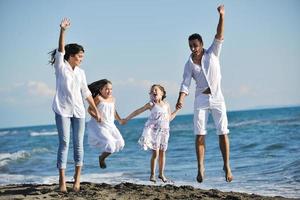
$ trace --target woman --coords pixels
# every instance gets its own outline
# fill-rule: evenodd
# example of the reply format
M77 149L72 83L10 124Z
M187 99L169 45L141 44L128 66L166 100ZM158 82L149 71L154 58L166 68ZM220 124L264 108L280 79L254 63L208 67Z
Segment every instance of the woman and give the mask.
M59 188L61 192L67 192L65 176L65 171L67 163L67 159L70 135L70 127L72 127L75 168L74 181L73 190L77 192L80 190L80 175L83 162L83 140L85 125L85 109L83 99L86 99L92 109L94 110L97 121L100 121L100 115L97 110L90 91L87 86L85 74L83 70L79 68L79 66L84 56L84 51L83 47L77 44L69 44L64 47L64 38L65 32L70 26L70 19L63 19L60 25L60 32L58 49L56 49L51 52L51 58L50 63L54 65L56 78L56 93L54 98L52 107L55 114L56 125L57 127L59 139L59 146L57 156L57 167L59 170Z

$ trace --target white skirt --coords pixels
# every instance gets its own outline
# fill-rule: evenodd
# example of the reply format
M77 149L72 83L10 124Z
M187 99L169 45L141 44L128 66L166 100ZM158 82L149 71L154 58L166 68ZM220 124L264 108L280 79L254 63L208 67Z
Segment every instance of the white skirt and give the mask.
M125 145L124 139L115 125L116 124L108 124L100 123L96 122L93 118L88 122L87 126L88 132L88 142L92 147L97 148L102 152L114 153L119 151L122 150Z
M168 146L169 134L169 129L165 128L161 129L154 129L150 127L146 126L145 127L141 136L138 142L144 150L147 150L148 148L154 150L161 150L166 151Z

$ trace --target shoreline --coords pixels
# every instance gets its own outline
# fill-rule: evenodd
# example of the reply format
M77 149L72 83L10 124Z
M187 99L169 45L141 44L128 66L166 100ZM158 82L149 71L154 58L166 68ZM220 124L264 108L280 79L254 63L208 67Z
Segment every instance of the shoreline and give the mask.
M238 192L224 192L214 189L206 190L195 188L191 186L176 186L167 184L162 186L150 185L142 185L126 182L115 185L100 183L82 182L80 192L76 193L72 191L72 182L67 182L68 193L61 193L58 189L58 184L17 184L0 186L0 200L9 199L46 199L44 200L53 199L118 199L122 200L139 199L157 199L155 200L164 199L201 199L210 200L221 199L246 200L250 199L257 200L284 200L293 199L279 196L272 197L270 196L263 196L255 194L251 194Z

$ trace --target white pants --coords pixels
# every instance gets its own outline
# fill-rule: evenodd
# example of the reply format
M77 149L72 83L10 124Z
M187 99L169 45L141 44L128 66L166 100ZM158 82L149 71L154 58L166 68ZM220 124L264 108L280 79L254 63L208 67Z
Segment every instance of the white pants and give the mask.
M216 104L203 108L195 108L194 111L194 134L197 135L206 135L207 131L206 129L209 113L211 112L217 131L217 135L222 135L227 134L229 133L228 126L228 122L225 103L219 103L221 104Z

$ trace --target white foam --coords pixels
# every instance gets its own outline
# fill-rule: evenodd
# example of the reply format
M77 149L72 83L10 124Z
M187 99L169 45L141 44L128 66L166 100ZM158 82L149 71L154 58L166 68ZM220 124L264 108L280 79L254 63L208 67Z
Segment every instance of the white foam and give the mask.
M32 132L31 131L30 136L50 136L59 134L55 131L53 132Z
M125 176L124 173L120 172L115 172L113 173L102 173L100 174L96 173L88 174L83 174L81 180L84 181L96 183L101 183L116 184L122 182L124 182L129 178Z
M0 136L4 136L8 134L10 132L8 131L0 131Z
M256 124L260 123L260 125L262 121L258 120L247 120L249 121L234 122L229 123L229 128L238 127L245 126L249 125Z
M51 151L50 150L46 148L42 147L43 148L36 148L32 150L32 153L43 153Z
M213 180L204 182L200 185L194 181L193 182L180 180L174 182L173 185L178 186L191 186L195 188L199 188L207 190L210 189L217 189L226 192L234 191L237 192L254 193L262 195L272 196L276 196L278 195L293 198L298 198L300 197L295 188L285 185L279 187L273 188L275 186L269 185L270 186L265 185L257 186L249 185L241 187L233 183L232 184L224 185L224 180L222 179L222 183L216 185ZM103 183L114 185L124 182L128 182L136 184L145 185L154 185L150 181L131 177L125 173L116 172L114 173L98 173L84 174L80 177L82 182ZM58 183L58 175L50 176L23 175L20 174L0 174L0 185L17 184L49 184ZM155 184L157 186L165 185L171 183L165 183L159 182ZM67 176L67 181L73 181L72 176ZM220 182L221 180L217 179L217 182Z
M52 176L38 176L32 175L10 174L0 174L0 185L15 184L33 183L34 184L49 184L58 183L58 175ZM89 174L83 174L81 177L81 181L84 182L102 183L113 184L117 184L121 182L132 182L134 183L136 181L129 181L130 179L124 175L125 174L120 172L116 172L114 173L103 173L99 174L95 173ZM69 181L73 181L73 177L67 175L66 180Z
M57 183L58 181L58 176L46 176L48 177L30 175L12 174L0 174L0 185L17 184L25 184L23 183L29 184L27 183L36 184L48 184Z
M8 164L9 162L21 159L25 159L29 157L30 157L30 153L25 151L17 151L19 152L11 153L1 153L0 156L0 167L2 167Z

